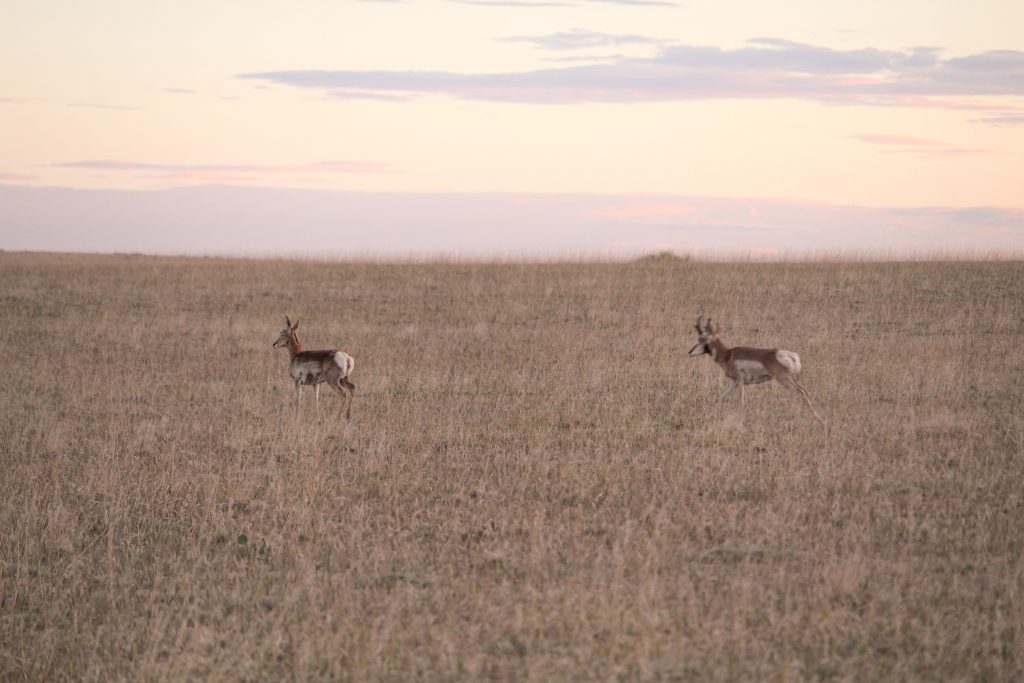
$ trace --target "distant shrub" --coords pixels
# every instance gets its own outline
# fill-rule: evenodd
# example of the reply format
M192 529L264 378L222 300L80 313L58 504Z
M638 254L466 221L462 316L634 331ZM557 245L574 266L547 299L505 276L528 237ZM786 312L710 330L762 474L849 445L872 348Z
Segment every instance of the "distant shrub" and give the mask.
M693 258L688 254L678 254L671 251L666 250L642 256L633 261L639 264L652 264L677 265L690 262Z

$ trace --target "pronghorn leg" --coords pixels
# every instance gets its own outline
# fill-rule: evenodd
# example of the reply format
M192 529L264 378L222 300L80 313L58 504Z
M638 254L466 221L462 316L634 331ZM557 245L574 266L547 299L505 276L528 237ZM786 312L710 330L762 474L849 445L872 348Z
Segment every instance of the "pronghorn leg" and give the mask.
M823 420L815 410L810 400L808 392L793 378L793 384L797 389L801 397L804 401L817 421L824 426L825 424Z
M356 385L346 378L341 378L340 383L344 384L348 392L348 405L346 415L346 419L351 419L351 409L356 389Z
M718 400L715 405L714 409L716 412L718 408L726 398L729 395L739 386L738 382L734 381L723 393Z
M786 381L788 386L790 386L798 396L802 399L817 421L824 426L824 422L815 410L810 401L808 393L793 377L788 377Z
M330 378L328 383L338 392L341 399L348 399L347 404L346 419L350 419L351 415L351 409L352 399L354 394L355 386L344 377L334 376Z
M295 384L295 415L297 420L299 417L300 404L301 388L301 384L297 382Z
M741 377L736 383L737 388L738 387L740 398L741 407L743 407L745 403L744 399L745 395L743 382Z
M320 415L319 395L320 393L320 385L319 383L315 385L316 408L318 416Z

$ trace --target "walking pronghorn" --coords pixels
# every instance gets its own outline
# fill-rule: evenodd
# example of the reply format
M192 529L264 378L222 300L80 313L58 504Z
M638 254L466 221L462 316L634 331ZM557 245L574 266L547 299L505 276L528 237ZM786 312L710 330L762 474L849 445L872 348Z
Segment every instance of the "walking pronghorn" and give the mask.
M287 347L290 356L289 373L295 383L296 399L296 418L299 414L299 402L302 385L311 385L315 387L317 409L319 413L319 396L320 384L325 382L337 391L343 398L347 393L348 399L346 418L351 419L351 407L356 387L348 378L354 368L354 359L344 352L336 350L304 350L296 332L301 318L293 325L286 315L286 327L282 330L273 345L274 348Z
M716 410L726 397L738 388L742 406L743 400L743 385L756 384L774 379L784 386L791 388L806 404L817 421L825 425L811 404L807 392L797 381L802 368L799 355L791 351L779 349L768 349L745 347L728 347L717 337L709 317L705 329L701 329L702 315L697 319L698 343L689 351L688 356L711 355L712 359L721 367L732 384L721 396L715 406Z

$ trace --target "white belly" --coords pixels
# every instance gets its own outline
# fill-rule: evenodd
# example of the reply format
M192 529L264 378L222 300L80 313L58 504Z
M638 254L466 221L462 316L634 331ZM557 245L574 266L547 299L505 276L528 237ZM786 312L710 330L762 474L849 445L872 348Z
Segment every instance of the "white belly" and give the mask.
M772 377L761 362L749 360L741 360L735 362L735 367L740 379L743 384L756 384L771 380Z
M291 366L289 370L289 374L295 382L305 385L313 385L321 383L325 381L323 369L320 363L296 363Z

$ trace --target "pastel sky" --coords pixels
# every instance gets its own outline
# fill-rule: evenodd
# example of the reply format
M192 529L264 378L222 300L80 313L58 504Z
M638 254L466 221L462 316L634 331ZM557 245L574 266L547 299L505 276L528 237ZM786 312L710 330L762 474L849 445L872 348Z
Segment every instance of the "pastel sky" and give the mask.
M782 253L831 249L1024 251L1024 3L1005 0L788 0L353 0L174 2L36 0L5 3L0 40L0 249L197 253L468 254L640 253L653 250ZM277 231L265 223L267 215L289 224Z

